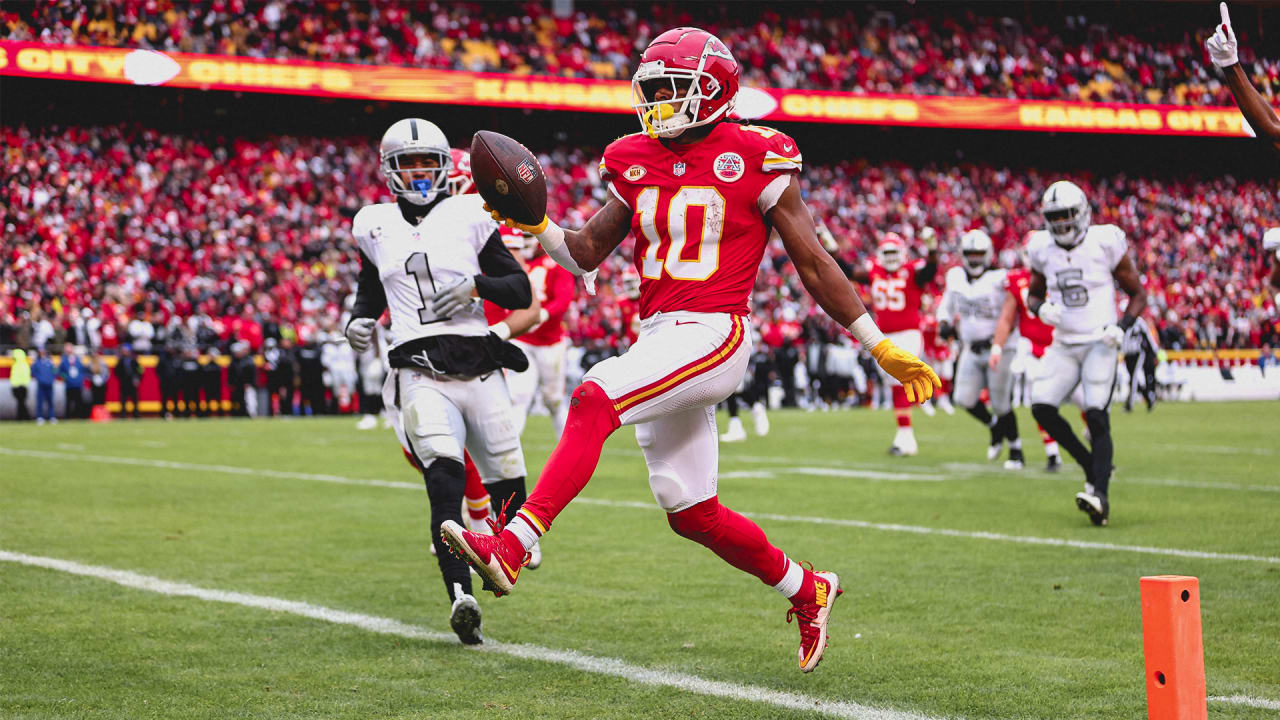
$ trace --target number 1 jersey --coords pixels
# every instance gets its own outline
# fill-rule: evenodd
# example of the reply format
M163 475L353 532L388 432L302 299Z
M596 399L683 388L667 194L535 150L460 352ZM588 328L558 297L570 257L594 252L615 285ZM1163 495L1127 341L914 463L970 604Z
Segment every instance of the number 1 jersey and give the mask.
M462 277L480 275L479 255L498 226L482 208L483 201L478 194L446 197L438 202L417 226L408 223L396 202L364 206L353 219L352 233L364 255L377 266L391 318L390 343L393 348L420 338L445 335L487 336L488 326L481 303L473 303L466 310L449 317L437 317L430 309L431 295Z
M801 167L802 156L794 140L783 133L766 127L720 122L700 143L668 146L641 133L621 137L606 148L599 170L611 193L633 211L634 263L641 277L640 315L647 318L657 312L682 311L746 315L769 233L765 217Z

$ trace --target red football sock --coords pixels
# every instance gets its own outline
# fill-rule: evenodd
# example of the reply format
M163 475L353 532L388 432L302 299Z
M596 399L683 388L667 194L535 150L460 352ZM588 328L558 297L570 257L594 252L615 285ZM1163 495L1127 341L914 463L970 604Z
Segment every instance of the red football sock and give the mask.
M892 387L892 397L893 405L898 427L911 427L911 414L910 410L911 404L907 399L905 391L901 385Z
M612 401L596 383L588 381L579 386L572 394L564 431L541 473L536 485L517 516L538 535L545 533L559 513L586 485L598 464L604 442L621 424Z
M489 517L490 511L490 496L482 481L477 469L469 454L464 452L464 462L466 481L464 496L466 507L470 518L475 521L481 521Z
M668 521L675 533L705 546L734 567L755 576L768 585L776 585L782 581L790 562L785 553L770 543L761 528L751 520L721 505L716 496L684 510L668 514Z

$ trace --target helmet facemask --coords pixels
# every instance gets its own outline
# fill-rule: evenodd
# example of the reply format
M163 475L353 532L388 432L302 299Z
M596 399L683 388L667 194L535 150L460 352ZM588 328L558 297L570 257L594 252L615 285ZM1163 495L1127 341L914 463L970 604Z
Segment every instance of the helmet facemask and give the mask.
M690 128L709 124L728 114L734 104L731 100L706 118L697 120L702 101L718 99L723 91L715 77L701 69L707 60L705 54L697 70L667 68L662 60L642 63L633 77L633 106L645 132L652 138L675 138ZM661 99L656 98L662 89L668 89L671 96Z
M429 205L441 192L445 191L452 165L450 154L437 149L408 146L382 154L381 170L391 191L397 196L417 205ZM428 164L433 160L437 164L433 167ZM426 175L415 179L413 175ZM425 158L416 161L410 158Z
M1066 249L1077 245L1082 241L1090 223L1091 211L1087 204L1082 207L1078 206L1048 209L1042 211L1048 231L1055 242Z
M905 248L899 245L893 244L886 244L879 247L877 251L878 261L888 272L895 272L901 268L905 261Z
M970 250L962 252L962 260L965 271L971 277L975 277L982 274L988 267L989 263L989 252L974 250Z

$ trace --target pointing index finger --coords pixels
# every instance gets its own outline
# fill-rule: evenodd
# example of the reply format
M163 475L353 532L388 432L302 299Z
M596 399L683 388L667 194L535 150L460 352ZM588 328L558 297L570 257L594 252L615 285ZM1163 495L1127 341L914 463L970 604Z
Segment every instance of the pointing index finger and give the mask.
M1221 22L1226 25L1230 25L1230 21L1228 9L1226 2L1220 2L1219 6L1220 10Z

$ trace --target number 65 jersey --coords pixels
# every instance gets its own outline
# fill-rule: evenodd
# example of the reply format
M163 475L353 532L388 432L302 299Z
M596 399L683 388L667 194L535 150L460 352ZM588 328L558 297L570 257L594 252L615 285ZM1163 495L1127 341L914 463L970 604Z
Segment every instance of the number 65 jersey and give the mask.
M801 154L793 138L767 127L720 122L699 143L668 146L642 133L622 137L606 147L599 171L610 192L633 211L632 232L636 239L634 262L640 276L640 317L648 317L657 312L681 311L748 315L750 297L770 231L765 217L801 167Z
M462 277L480 274L479 254L498 227L483 209L480 195L449 196L437 202L416 226L406 220L396 202L364 206L353 219L352 232L362 253L376 265L390 314L390 345L395 347L416 339L439 335L487 336L488 326L481 303L474 303L467 310L449 317L437 317L430 308L432 294Z
M1031 268L1045 277L1047 289L1047 301L1059 304L1063 309L1062 321L1054 331L1054 340L1066 344L1082 344L1099 340L1105 327L1118 321L1113 272L1128 250L1124 232L1114 224L1090 225L1083 240L1072 249L1065 249L1054 242L1048 232L1043 230L1034 232L1027 243Z

